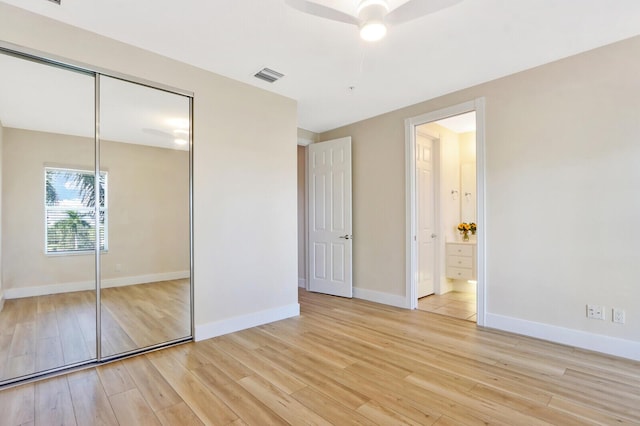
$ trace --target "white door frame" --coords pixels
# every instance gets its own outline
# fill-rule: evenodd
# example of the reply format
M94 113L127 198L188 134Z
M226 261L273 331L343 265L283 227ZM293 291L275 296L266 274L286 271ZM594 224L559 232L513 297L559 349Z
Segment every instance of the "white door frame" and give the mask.
M477 196L477 221L478 225L477 244L477 324L483 327L486 323L486 234L485 199L485 98L478 98L474 100L418 116L405 119L405 162L406 178L405 182L406 194L406 254L406 296L405 305L410 309L417 309L417 282L416 278L417 264L417 250L415 237L417 230L416 217L415 152L416 147L415 132L417 126L449 117L475 111L476 115L476 174Z

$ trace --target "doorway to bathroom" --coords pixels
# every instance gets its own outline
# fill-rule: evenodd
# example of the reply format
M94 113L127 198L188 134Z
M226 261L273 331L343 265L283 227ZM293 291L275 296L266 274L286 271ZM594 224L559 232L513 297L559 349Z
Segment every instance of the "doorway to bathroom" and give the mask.
M484 288L483 189L484 182L482 161L484 151L483 128L483 99L474 101L406 120L407 132L407 248L408 252L407 281L408 306L414 308L483 324L485 292Z

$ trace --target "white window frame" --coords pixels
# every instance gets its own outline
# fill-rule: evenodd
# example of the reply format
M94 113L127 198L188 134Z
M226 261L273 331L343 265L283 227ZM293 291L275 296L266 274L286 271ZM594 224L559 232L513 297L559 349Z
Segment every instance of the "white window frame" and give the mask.
M94 253L95 249L87 250L50 251L48 241L48 226L47 222L48 216L48 211L68 211L69 207L59 206L47 206L47 192L46 188L47 172L51 170L60 172L79 173L94 175L95 171L82 168L44 166L44 191L43 195L44 205L44 253L48 256L63 256L86 255ZM108 253L108 196L109 192L108 187L108 171L101 171L100 174L104 176L104 206L99 209L104 215L104 244L100 251L102 253ZM91 213L96 212L94 207L83 209ZM99 223L98 226L96 238L99 238ZM98 199L99 201L99 194L96 194Z

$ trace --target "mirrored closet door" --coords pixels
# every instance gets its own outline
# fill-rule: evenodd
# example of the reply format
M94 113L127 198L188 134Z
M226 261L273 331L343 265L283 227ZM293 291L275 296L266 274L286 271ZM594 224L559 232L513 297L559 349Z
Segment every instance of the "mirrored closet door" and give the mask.
M71 367L107 360L171 343L189 340L192 334L191 239L190 223L191 163L191 96L107 76L99 72L40 57L0 44L0 385L6 384Z
M9 54L0 54L0 162L2 181L1 227L0 232L2 242L0 291L3 303L0 313L0 378L2 382L96 359L96 294L95 249L96 231L92 188L87 184L93 181L95 160L94 125L94 76L90 73L75 71Z
M101 253L101 328L102 356L106 357L152 346L191 335L190 298L189 193L190 101L188 97L138 84L99 75L100 97L100 167L108 180L108 209L104 213L108 221L109 247Z

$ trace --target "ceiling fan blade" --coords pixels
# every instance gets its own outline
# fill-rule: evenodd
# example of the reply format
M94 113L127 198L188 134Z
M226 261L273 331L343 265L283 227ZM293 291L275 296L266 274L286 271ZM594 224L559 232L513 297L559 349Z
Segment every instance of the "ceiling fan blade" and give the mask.
M167 139L172 139L170 140L176 139L174 135L168 132L162 131L157 129L149 128L142 128L142 132L151 135Z
M353 16L332 8L309 1L305 0L285 0L285 3L291 7L302 12L327 19L340 22L357 25L360 23L357 18Z
M463 1L461 0L409 0L409 1L393 10L385 16L385 22L390 25L397 25L438 11L452 6Z

